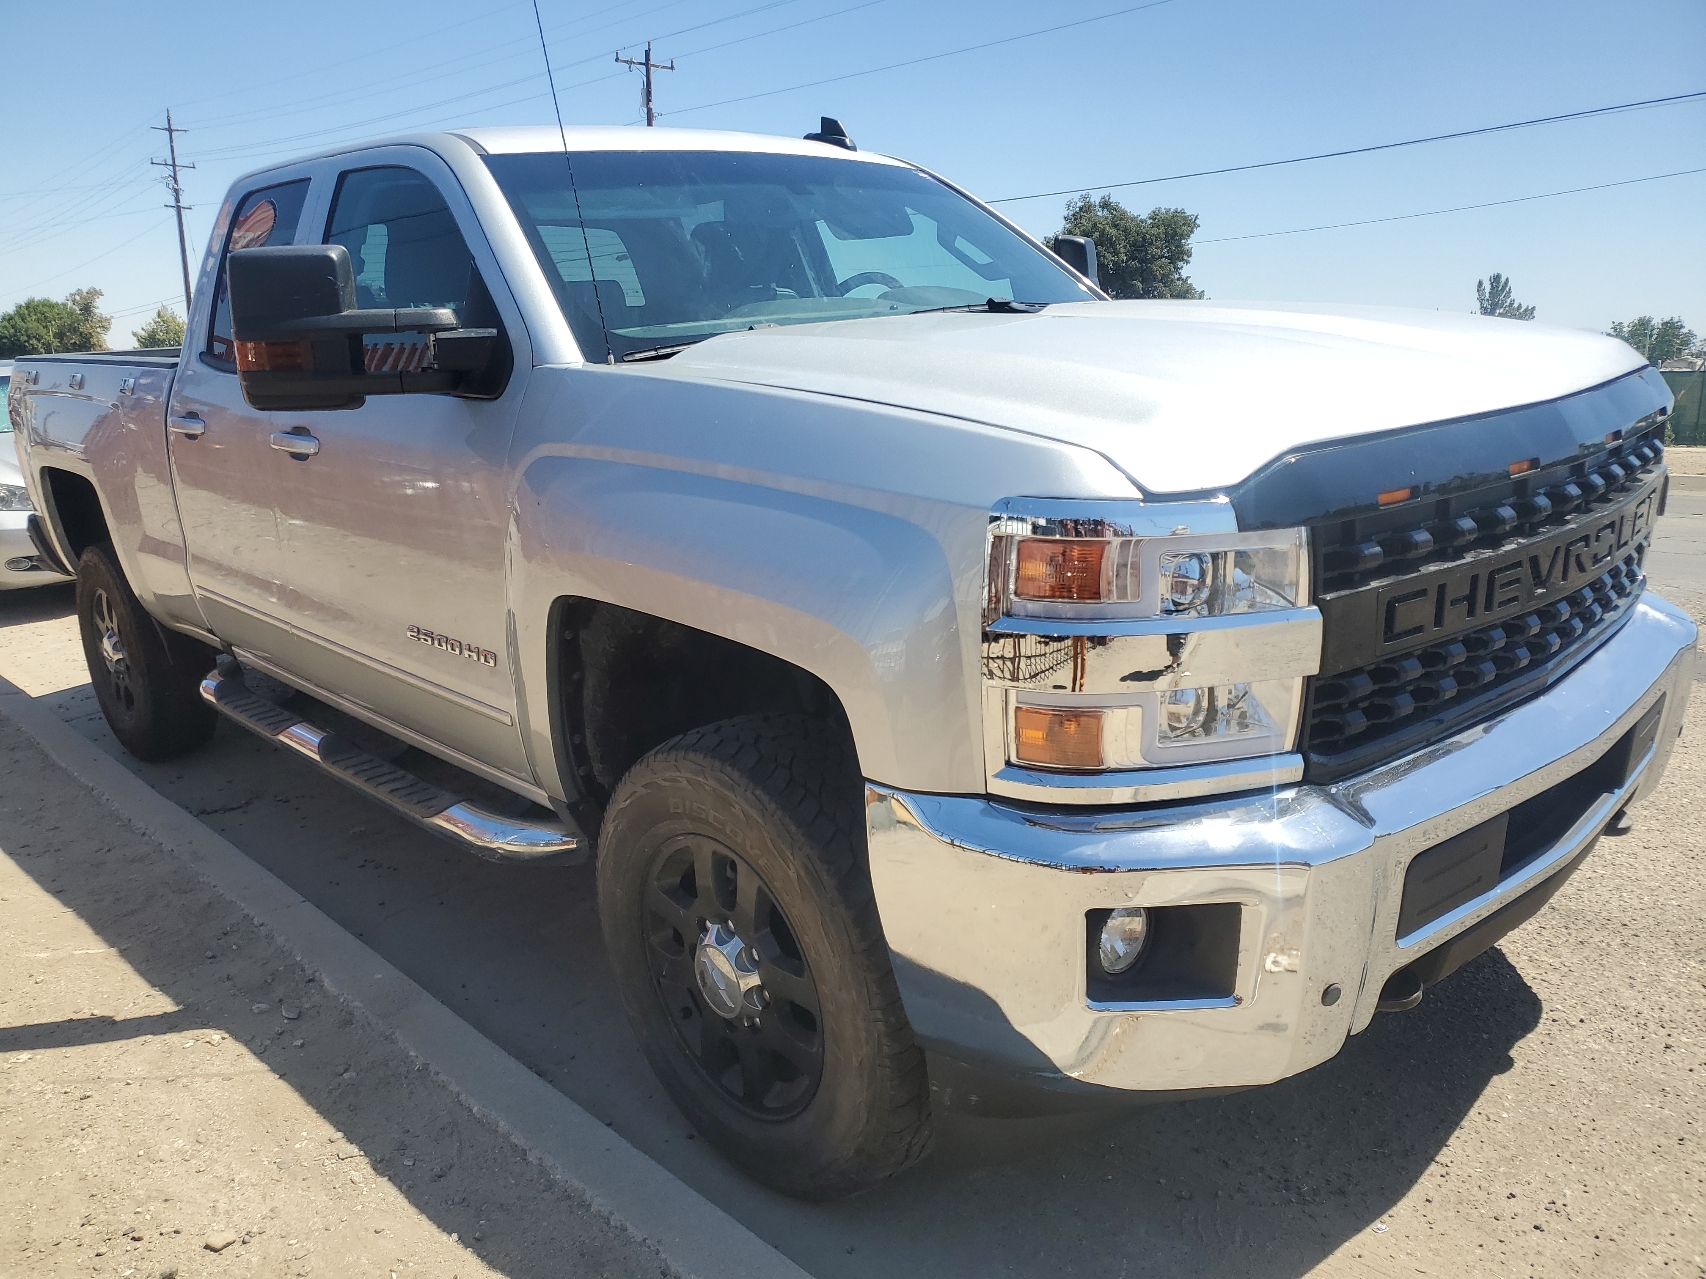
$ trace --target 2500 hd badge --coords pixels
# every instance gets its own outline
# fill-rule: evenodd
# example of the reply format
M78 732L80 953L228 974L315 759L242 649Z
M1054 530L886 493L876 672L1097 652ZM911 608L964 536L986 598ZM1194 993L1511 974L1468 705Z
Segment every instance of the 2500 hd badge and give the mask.
M452 655L475 661L487 667L496 667L498 657L494 651L420 627L412 625L407 628L407 634L410 639L435 647Z

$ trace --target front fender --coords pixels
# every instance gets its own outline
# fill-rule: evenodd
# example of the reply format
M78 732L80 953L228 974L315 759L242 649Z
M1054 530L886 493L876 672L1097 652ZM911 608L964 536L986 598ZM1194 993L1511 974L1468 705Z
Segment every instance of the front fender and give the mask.
M1000 430L830 397L586 366L537 370L518 434L511 539L511 606L530 754L537 764L552 760L553 717L545 689L551 604L567 594L605 601L707 631L786 660L824 681L842 700L866 778L927 791L967 793L984 790L978 666L987 521L994 502L1013 493L1136 497L1129 482L1096 454Z

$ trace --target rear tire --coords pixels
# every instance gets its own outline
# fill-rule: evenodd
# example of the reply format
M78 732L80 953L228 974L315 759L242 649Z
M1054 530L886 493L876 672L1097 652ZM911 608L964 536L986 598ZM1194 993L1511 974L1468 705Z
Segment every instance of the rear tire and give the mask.
M104 544L87 547L78 561L77 614L86 660L97 699L112 732L129 753L145 761L164 760L190 751L210 740L218 714L200 697L199 682L214 666L218 654L208 646L160 626L141 606L120 568L110 546Z
M872 1189L925 1156L931 1143L926 1065L902 1006L867 871L859 774L848 743L827 725L784 714L727 720L674 738L640 760L616 787L602 828L597 871L604 938L630 1020L655 1073L694 1126L746 1175L796 1197L826 1201ZM755 987L744 1005L734 984L718 1012L718 979L698 966L707 962ZM720 940L732 967L707 948Z

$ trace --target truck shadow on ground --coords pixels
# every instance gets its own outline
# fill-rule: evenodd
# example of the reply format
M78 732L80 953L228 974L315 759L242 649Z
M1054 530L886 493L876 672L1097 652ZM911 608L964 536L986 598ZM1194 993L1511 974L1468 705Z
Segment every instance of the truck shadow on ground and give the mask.
M953 1259L934 1274L991 1273L1006 1266L1058 1273L1097 1266L1125 1275L1299 1276L1373 1225L1420 1181L1454 1174L1439 1154L1493 1077L1512 1068L1511 1048L1540 1023L1541 1002L1512 964L1496 948L1439 986L1411 1013L1381 1015L1335 1058L1303 1075L1268 1087L1213 1098L1047 1120L986 1120L945 1117L934 1162L892 1188L838 1210L870 1219L928 1221L930 1245Z
M173 801L198 816L379 952L499 1045L821 1279L876 1275L982 1279L992 1274L1108 1273L1129 1276L1299 1276L1372 1226L1421 1180L1462 1174L1435 1160L1492 1078L1511 1068L1510 1049L1540 1023L1541 1003L1515 967L1496 949L1441 984L1412 1012L1379 1016L1334 1059L1300 1077L1240 1094L1044 1120L993 1120L941 1114L937 1154L889 1188L840 1205L797 1204L743 1180L691 1135L637 1054L608 975L598 931L591 867L517 869L483 863L422 833L272 746L224 725L211 746L167 765L140 765L116 747L84 686L38 699ZM145 978L180 1000L192 995L204 948L198 934L180 939L105 900L64 865L54 886L64 901L118 943ZM332 1072L338 1062L273 1055L263 1059L358 1145L383 1152L397 1141L395 1113L407 1098L407 1079L356 1094ZM430 1183L406 1192L444 1230L463 1230L480 1193ZM247 990L234 978L229 1034L247 1033ZM198 1005L194 1017L214 1019L218 1004ZM456 1122L469 1134L480 1126L464 1113Z
M98 1093L118 1082L166 1095L152 1102L165 1125L148 1135L110 1130L92 1144L100 1159L125 1161L137 1145L119 1192L127 1204L177 1200L190 1222L214 1214L239 1231L278 1235L275 1202L287 1202L298 1181L313 1181L311 1202L332 1201L352 1215L366 1208L351 1184L369 1171L389 1181L426 1219L462 1241L498 1272L520 1279L554 1279L565 1274L641 1274L658 1265L650 1248L607 1230L587 1232L588 1209L501 1133L475 1116L375 1026L327 991L261 928L180 862L114 822L95 827L105 838L68 841L51 810L23 815L22 796L10 795L0 814L0 845L28 876L118 952L138 975L179 1007L131 1017L76 1012L62 1019L0 1026L0 1054L88 1050L62 1060L61 1071ZM231 1139L222 1113L194 1109L212 1094L183 1093L185 1078L233 1077L268 1069L319 1115L334 1134L268 1135L267 1152L242 1162L243 1185L186 1193L164 1148L175 1133L223 1147ZM280 1239L266 1239L251 1250L265 1273L308 1273L280 1256ZM318 1272L340 1265L326 1250L350 1247L348 1233L304 1252ZM297 1234L321 1230L318 1209L297 1200L290 1225ZM193 1250L202 1231L192 1226L176 1252ZM366 1162L344 1163L349 1144ZM146 1037L152 1041L144 1054L127 1051ZM75 802L100 805L78 787ZM0 766L13 757L14 746L0 753ZM370 1238L358 1248L386 1247ZM7 724L8 742L22 736Z

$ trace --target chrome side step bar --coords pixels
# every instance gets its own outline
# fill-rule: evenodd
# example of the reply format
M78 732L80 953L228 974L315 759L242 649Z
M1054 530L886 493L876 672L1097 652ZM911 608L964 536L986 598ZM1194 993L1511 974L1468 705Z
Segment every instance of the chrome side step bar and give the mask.
M201 697L227 718L298 753L342 781L428 829L455 842L487 860L514 863L568 863L583 860L587 852L580 837L558 821L532 821L495 815L364 751L336 733L321 730L298 715L252 691L240 677L214 669L200 684Z

